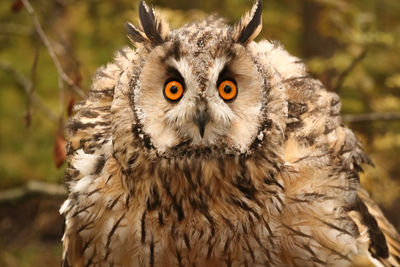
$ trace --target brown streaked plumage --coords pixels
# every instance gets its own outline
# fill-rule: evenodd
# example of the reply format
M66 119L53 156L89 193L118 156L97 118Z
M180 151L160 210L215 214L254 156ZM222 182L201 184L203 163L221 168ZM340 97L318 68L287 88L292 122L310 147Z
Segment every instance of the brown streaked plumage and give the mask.
M63 266L351 266L353 258L359 255L367 255L375 262L387 266L399 264L399 237L392 225L386 220L377 206L360 187L358 175L361 164L370 162L353 133L340 123L340 100L337 95L326 91L322 84L309 76L303 63L289 54L277 43L267 41L253 42L261 28L261 1L257 1L250 12L234 27L227 26L222 19L213 17L172 30L141 1L139 7L140 27L127 24L128 36L137 48L124 48L117 53L113 62L98 70L88 99L78 106L76 115L71 119L67 128L69 164L66 173L70 194L60 210L66 219ZM172 80L184 88L183 97L167 99L163 87ZM224 100L217 88L224 81L237 88L237 95ZM232 87L220 88L228 95L232 93ZM170 86L170 95L176 90Z

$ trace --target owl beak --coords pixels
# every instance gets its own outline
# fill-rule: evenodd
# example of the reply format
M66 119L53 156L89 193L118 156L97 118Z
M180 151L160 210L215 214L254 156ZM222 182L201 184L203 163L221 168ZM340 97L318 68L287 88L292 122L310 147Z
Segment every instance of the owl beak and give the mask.
M194 119L194 123L198 126L199 130L199 131L201 138L203 138L205 130L205 127L209 120L209 117L206 111L205 110L201 110L195 115Z

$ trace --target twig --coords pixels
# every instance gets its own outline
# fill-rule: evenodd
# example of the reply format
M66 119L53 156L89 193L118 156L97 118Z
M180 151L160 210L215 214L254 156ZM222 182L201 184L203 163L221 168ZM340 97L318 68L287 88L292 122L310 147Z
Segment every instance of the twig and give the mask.
M361 61L366 55L368 50L367 47L364 47L362 51L358 56L354 58L347 68L342 72L339 75L337 79L336 85L334 87L334 91L338 93L343 84L343 83L346 78L350 73L357 65L357 64L361 62Z
M63 69L57 57L54 49L44 31L34 10L32 6L28 0L21 0L32 19L35 27L35 29L39 35L40 38L46 47L49 53L49 54L53 61L58 73L59 77L71 87L80 97L84 98L87 96L86 95L82 89L74 83L72 79L68 77L68 76ZM64 89L61 86L60 91Z
M62 198L67 196L67 191L64 186L58 184L54 184L35 181L30 181L25 185L21 187L11 189L3 191L0 191L0 202L8 202L17 201L22 199L29 195L37 194L42 195L46 195L52 197L58 197Z
M37 44L35 47L35 51L34 60L32 64L31 71L31 78L30 87L26 89L28 96L27 106L26 121L27 127L29 127L31 122L32 110L32 96L35 92L36 80L37 67L39 59L39 47Z
M23 74L19 72L15 69L9 64L5 62L0 62L0 70L2 70L10 74L14 79L19 88L23 89L24 91L30 99L31 103L36 107L48 118L54 122L58 123L59 120L57 115L42 101L35 91L31 91L32 86L30 80L26 78Z
M342 120L345 122L365 122L369 121L388 120L400 120L400 112L389 112L385 113L375 113L355 114L342 115Z

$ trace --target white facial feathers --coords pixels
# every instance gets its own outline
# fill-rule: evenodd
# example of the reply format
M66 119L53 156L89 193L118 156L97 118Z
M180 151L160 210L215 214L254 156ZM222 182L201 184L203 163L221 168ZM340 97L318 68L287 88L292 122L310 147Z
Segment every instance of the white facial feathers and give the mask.
M244 152L257 135L260 122L262 86L262 80L251 58L242 45L236 45L235 52L229 56L222 55L215 58L210 57L208 53L200 53L195 57L189 52L179 56L166 56L169 48L157 47L149 55L140 75L138 87L135 91L135 109L140 110L139 119L142 123L144 131L149 135L154 146L162 153L167 152L174 147L183 143L199 147L215 146L226 147ZM179 80L184 86L183 96L177 101L170 102L162 93L167 82L175 79ZM223 80L231 80L237 85L237 96L231 101L224 100L220 95L218 87ZM203 118L202 126L199 125L199 116Z

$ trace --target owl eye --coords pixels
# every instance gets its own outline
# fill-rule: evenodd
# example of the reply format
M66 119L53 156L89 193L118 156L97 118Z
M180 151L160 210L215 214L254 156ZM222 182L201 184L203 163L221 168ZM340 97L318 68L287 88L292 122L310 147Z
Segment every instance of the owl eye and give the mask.
M175 102L179 100L183 95L184 89L183 85L179 81L173 80L171 81L167 81L164 87L163 93L165 98L170 101Z
M236 84L237 83L231 80L225 80L221 82L218 87L219 94L222 99L227 102L229 102L233 101L236 97L238 92Z

